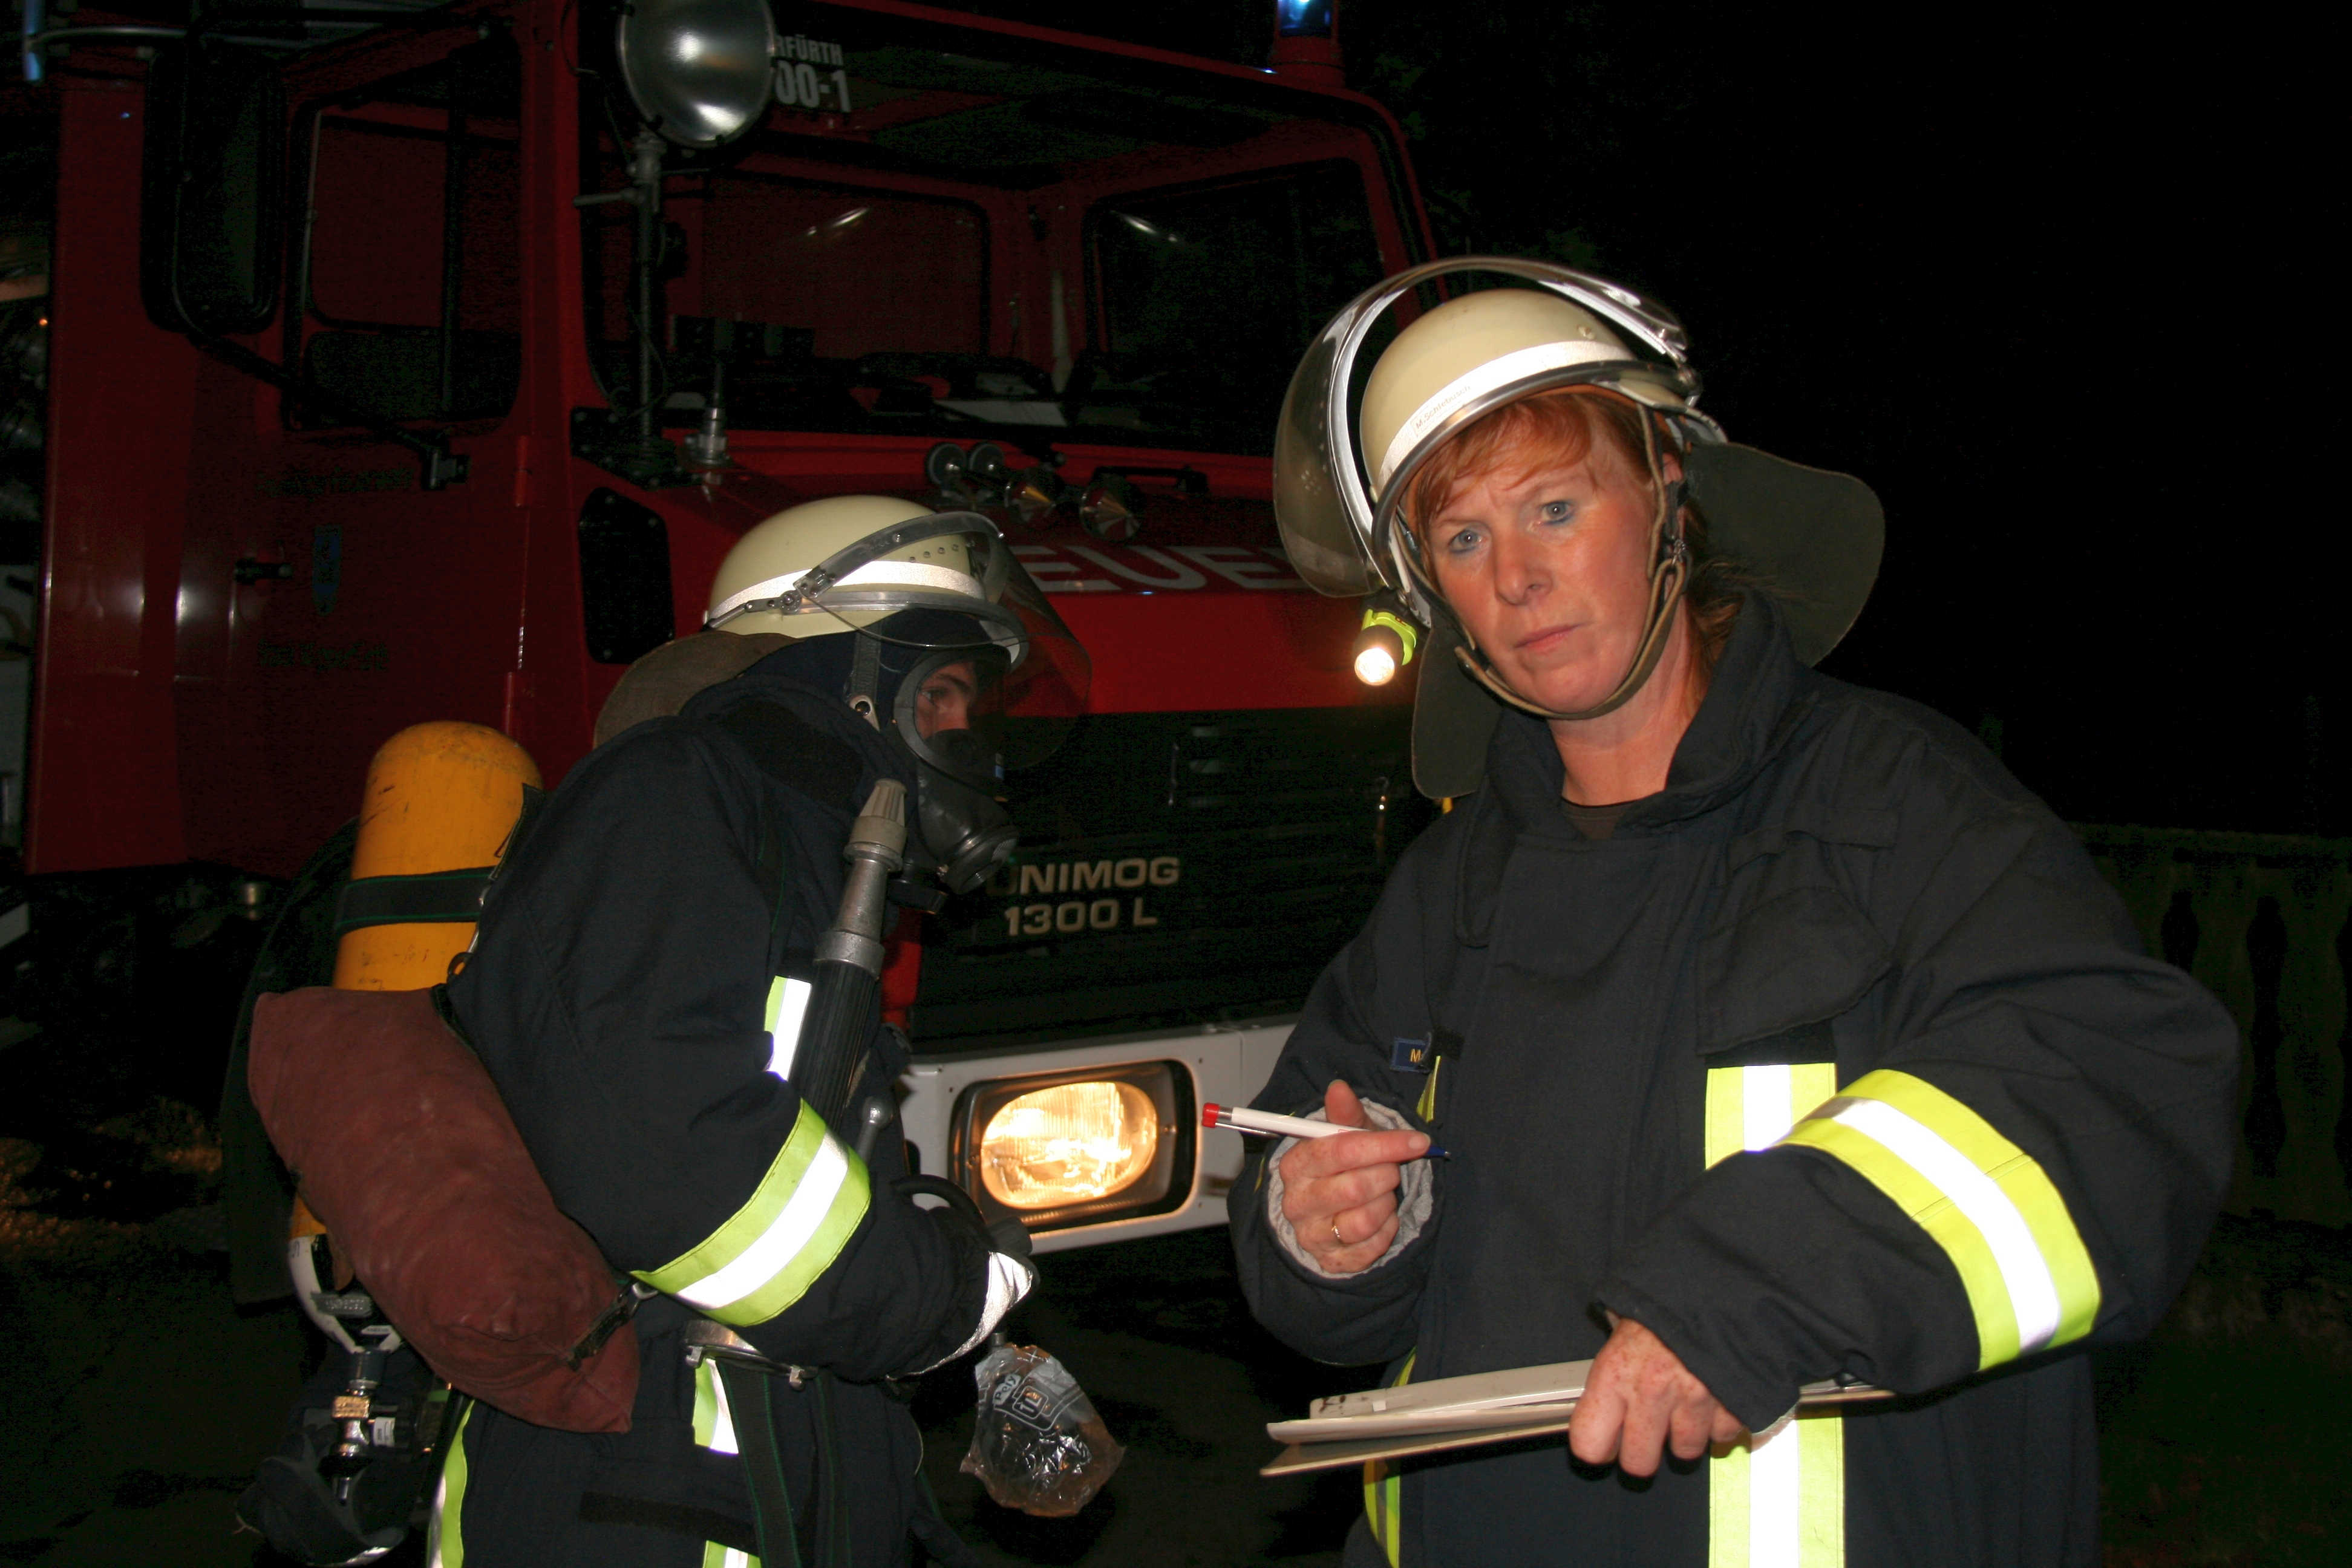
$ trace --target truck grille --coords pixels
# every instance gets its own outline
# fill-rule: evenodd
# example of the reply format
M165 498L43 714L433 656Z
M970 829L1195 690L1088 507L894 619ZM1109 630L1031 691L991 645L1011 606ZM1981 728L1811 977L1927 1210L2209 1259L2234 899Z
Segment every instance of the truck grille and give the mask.
M1151 1027L1295 1010L1323 965L1361 926L1398 852L1428 820L1431 807L1410 788L1408 710L1379 709L1089 716L1046 766L1011 781L1023 847L984 890L954 902L929 929L910 1033L928 1049Z

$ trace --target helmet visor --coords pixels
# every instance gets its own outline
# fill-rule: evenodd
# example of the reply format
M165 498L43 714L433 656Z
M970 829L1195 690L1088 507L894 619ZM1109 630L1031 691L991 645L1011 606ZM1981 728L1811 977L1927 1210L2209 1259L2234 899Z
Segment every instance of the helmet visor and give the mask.
M1341 335L1328 329L1310 346L1290 382L1278 418L1274 461L1275 507L1286 553L1301 578L1323 595L1359 597L1381 586L1365 542L1370 520L1351 520L1345 485L1360 485L1353 449L1333 446L1332 403L1347 391L1333 380Z
M983 614L917 608L900 612L861 630L862 635L917 653L898 688L893 717L902 737L921 760L976 784L993 787L1003 771L1034 766L1060 749L1086 708L1092 673L1087 653L1035 584L1006 551L998 601ZM986 752L986 767L975 768L975 750ZM958 737L940 746L933 741L950 733Z
M972 662L971 692L964 706L975 731L985 725L1003 768L1032 766L1057 750L1087 707L1092 668L1086 651L989 519L969 511L935 514L889 525L810 568L753 584L715 608L705 622L714 627L752 612L789 616L794 635L812 637L849 631L887 645L897 656L885 662L909 674L931 654L956 652ZM961 567L897 558L912 545L952 535L964 546ZM901 727L912 745L917 734L910 722Z
M1025 570L1001 545L1007 566L998 607L1020 617L1025 653L1006 670L993 718L1001 724L1002 752L1007 769L1034 767L1061 749L1088 707L1092 667L1087 652Z

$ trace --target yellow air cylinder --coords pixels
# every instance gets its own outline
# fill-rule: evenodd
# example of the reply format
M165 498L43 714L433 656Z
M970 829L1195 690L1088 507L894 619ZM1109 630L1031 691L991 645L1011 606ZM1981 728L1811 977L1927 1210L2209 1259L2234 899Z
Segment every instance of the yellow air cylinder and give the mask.
M540 785L540 771L521 746L496 730L467 722L436 721L412 726L393 736L375 754L367 775L352 879L417 878L495 865L520 813L524 787ZM339 942L333 984L338 988L391 991L423 989L445 981L452 959L469 945L476 929L471 922L442 921L364 926L346 931Z

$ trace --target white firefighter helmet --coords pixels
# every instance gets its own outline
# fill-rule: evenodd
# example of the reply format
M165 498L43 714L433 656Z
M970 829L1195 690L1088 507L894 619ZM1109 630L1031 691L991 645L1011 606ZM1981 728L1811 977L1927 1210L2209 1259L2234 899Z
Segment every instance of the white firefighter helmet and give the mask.
M1731 445L1696 405L1700 385L1681 325L1670 311L1616 283L1564 268L1514 258L1477 256L1426 264L1384 280L1341 310L1309 348L1286 393L1276 433L1274 502L1287 553L1306 582L1331 595L1391 595L1433 634L1416 699L1414 777L1425 794L1451 796L1476 786L1500 700L1546 718L1581 719L1610 711L1641 687L1664 647L1689 570L1681 518L1687 500L1706 519L1712 545L1785 592L1781 608L1799 658L1814 663L1851 627L1874 581L1884 536L1877 499L1860 482ZM1515 692L1493 672L1424 570L1404 507L1415 473L1454 437L1487 414L1523 397L1578 386L1641 406L1649 478L1655 496L1649 628L1622 679L1602 702L1575 713L1553 712ZM1471 291L1423 313L1397 334L1365 380L1360 407L1351 406L1357 356L1391 306L1442 275L1499 274L1534 286ZM1669 484L1661 458L1671 451L1681 462L1683 479Z
M1461 296L1418 317L1381 353L1366 385L1359 422L1374 495L1382 493L1401 468L1413 468L1469 421L1525 394L1524 384L1537 377L1557 384L1559 373L1573 371L1575 380L1610 386L1660 412L1690 416L1696 377L1645 364L1600 316L1566 298L1538 289L1490 289Z
M777 512L746 531L727 554L713 581L705 627L740 634L779 633L799 638L870 627L907 608L929 608L975 616L1016 664L1026 649L1019 616L1002 606L1005 584L1016 568L994 525L977 512L938 513L909 500L852 494L809 502Z
M992 521L974 511L937 512L903 498L857 495L824 499L779 511L746 531L725 557L713 581L705 628L749 637L776 634L797 640L857 633L849 671L851 701L881 725L894 716L874 710L907 672L979 652L972 729L984 731L998 759L990 767L1029 766L1056 748L1086 705L1091 673L1087 653L1013 555ZM909 745L924 758L934 742L909 729Z

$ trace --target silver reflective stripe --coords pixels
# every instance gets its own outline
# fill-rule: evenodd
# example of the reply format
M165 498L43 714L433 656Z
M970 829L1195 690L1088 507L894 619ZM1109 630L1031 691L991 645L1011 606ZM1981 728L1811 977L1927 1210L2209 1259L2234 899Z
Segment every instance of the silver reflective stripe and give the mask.
M814 987L809 982L778 974L772 984L766 1008L766 1026L771 1042L771 1054L767 1070L778 1079L790 1079Z
M1791 1418L1749 1440L1749 1564L1754 1568L1784 1562L1795 1568L1799 1489L1802 1475L1797 1425Z
M1743 1068L1742 1089L1743 1151L1760 1151L1785 1136L1800 1112L1791 1109L1791 1068L1786 1065L1767 1065Z
M979 579L950 568L895 559L875 560L847 574L832 586L860 589L893 587L942 591L985 603L987 595ZM731 595L706 615L705 626L716 626L761 600L775 598L797 586L807 574L803 569L763 580ZM810 611L820 607L813 603L803 608Z
M1634 357L1622 345L1593 340L1562 340L1517 350L1481 364L1455 379L1430 398L1402 425L1381 458L1379 469L1373 476L1375 487L1381 486L1427 433L1476 398L1507 384L1576 363L1625 362Z

